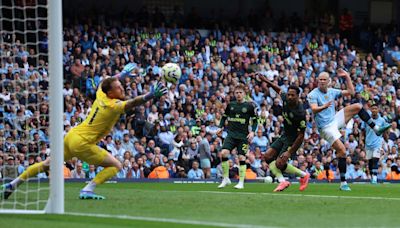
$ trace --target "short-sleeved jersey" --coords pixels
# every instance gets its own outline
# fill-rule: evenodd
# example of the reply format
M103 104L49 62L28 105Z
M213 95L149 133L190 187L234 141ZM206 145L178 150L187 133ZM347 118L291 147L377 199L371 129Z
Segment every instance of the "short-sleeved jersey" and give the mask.
M289 108L287 102L286 98L286 94L282 95L283 106L283 110L282 114L284 118L284 134L286 134L289 138L293 139L297 137L298 132L304 132L306 128L306 122L305 111L303 107L302 103L300 103L294 108Z
M326 93L324 93L318 89L320 88L316 88L310 92L307 99L310 105L312 104L316 104L319 106L321 106L330 101L333 101L340 97L342 94L341 90L330 88L329 87ZM330 107L327 108L321 111L315 115L315 120L318 128L321 129L333 122L335 114L336 114L335 107L335 102L333 102Z
M246 138L249 132L248 127L251 119L255 119L256 115L255 110L255 105L251 102L246 102L238 103L237 101L233 101L228 104L224 114L228 121L228 135L231 137L241 139Z
M119 119L121 114L123 114L125 109L126 101L122 101L118 99L112 99L108 98L102 90L100 85L96 93L96 99L93 104L90 112L85 121L80 124L71 130L72 131L92 143L96 143L110 132L115 124Z
M384 137L376 135L375 131L367 124L365 124L366 126L366 135L365 144L366 148L371 149L382 148L383 138ZM371 119L375 124L375 125L380 127L384 125L387 122L379 115L377 119L371 118ZM370 115L372 114L369 111Z

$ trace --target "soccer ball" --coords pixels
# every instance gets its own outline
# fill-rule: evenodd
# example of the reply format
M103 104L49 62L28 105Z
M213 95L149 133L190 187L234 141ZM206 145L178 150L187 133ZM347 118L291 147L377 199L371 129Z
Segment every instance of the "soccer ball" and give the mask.
M273 182L273 178L270 176L266 176L264 179L264 183L272 183Z
M181 70L179 66L177 64L173 63L167 63L162 67L163 77L166 82L169 82L173 84L176 84L179 80L181 76Z

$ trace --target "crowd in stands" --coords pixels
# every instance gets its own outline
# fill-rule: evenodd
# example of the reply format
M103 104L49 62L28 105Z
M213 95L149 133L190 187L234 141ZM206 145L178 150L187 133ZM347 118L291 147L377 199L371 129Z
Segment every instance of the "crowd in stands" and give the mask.
M123 116L109 135L98 144L122 162L124 168L117 174L116 178L217 178L221 177L220 150L227 131L220 135L216 135L224 109L233 98L233 88L239 83L245 83L247 99L256 103L259 123L255 137L249 145L247 179L270 176L268 164L263 160L263 155L272 143L283 131L282 102L279 95L262 83L249 76L252 72L258 72L279 85L285 93L291 83L299 86L301 91L300 97L307 112L307 128L303 145L292 158L291 164L312 174L312 178L329 180L339 178L337 160L334 152L319 134L306 98L309 92L316 87L316 78L321 71L330 72L333 88L345 89L345 83L336 76L336 69L345 68L350 72L356 91L355 97L342 97L336 104L337 109L358 101L366 106L378 102L382 117L393 126L385 133L379 164L379 179L399 179L400 156L400 90L398 64L400 53L397 43L400 39L398 31L393 38L384 36L396 42L388 42L386 48L392 49L390 62L383 55L383 48L361 56L348 34L340 32L333 16L326 15L315 21L316 26L305 18L281 21L282 23L298 21L299 25L281 32L272 32L263 29L261 23L257 23L256 29L220 27L199 31L195 29L179 27L173 23L167 28L162 20L154 22L154 27L140 23L108 25L104 23L95 24L91 22L82 24L66 23L64 29L63 63L64 69L64 134L84 120L90 111L98 85L105 77L119 73L127 63L136 63L135 77L126 77L122 79L127 99L143 94L148 90L151 83L160 80L161 67L168 62L178 63L182 70L182 75L177 85L169 85L169 94L156 101L147 103ZM50 155L48 126L49 122L48 61L16 39L11 39L10 44L0 42L1 67L0 97L0 175L4 178L12 178L23 172L27 166L45 159ZM366 179L370 177L366 170L364 126L358 118L354 118L342 132L342 139L346 147L348 167L346 175L348 179ZM65 163L64 178L92 178L101 168L74 159ZM230 160L230 177L237 178L239 162L237 152L233 150ZM47 178L47 173L40 173L40 177ZM313 25L308 27L302 23Z

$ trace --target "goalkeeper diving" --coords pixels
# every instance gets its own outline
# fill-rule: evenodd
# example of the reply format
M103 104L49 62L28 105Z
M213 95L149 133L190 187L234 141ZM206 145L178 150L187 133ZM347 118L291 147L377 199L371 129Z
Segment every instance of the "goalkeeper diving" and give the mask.
M125 91L119 79L120 77L132 76L131 71L135 69L135 65L131 63L126 65L121 73L114 75L103 80L99 86L96 93L96 99L93 104L91 111L85 121L70 130L64 138L64 160L67 161L74 157L93 165L105 168L95 176L80 192L79 199L105 199L105 197L94 193L95 187L116 175L122 168L121 162L111 155L107 150L103 149L96 145L102 138L109 134L115 124L119 119L121 115L131 110L135 107L145 103L153 99L158 99L167 93L167 89L162 83L158 82L151 86L149 92L143 95L125 101ZM13 191L21 184L26 181L31 177L36 177L38 173L49 171L50 160L49 158L44 161L31 166L19 176L11 182L0 186L0 198L5 199L9 198Z

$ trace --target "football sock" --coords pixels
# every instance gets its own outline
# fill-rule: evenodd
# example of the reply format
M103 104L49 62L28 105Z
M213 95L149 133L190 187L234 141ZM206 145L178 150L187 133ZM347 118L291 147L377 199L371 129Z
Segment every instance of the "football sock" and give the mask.
M285 181L285 177L284 179L282 172L277 168L275 163L277 162L275 161L274 161L270 163L269 167L271 171L275 176L278 180L280 184L281 183Z
M97 185L104 183L107 180L113 177L118 173L118 169L115 167L107 167L102 170L102 171L97 174L93 180L93 182Z
M91 181L81 190L86 191L93 192L96 186L96 183L92 181Z
M223 157L222 160L222 166L223 176L224 178L228 178L229 176L229 165L228 158Z
M294 166L290 164L287 164L287 168L286 168L285 172L289 174L296 174L298 176L303 177L307 174L306 173Z
M347 167L346 162L346 158L339 158L338 167L339 169L341 182L346 182L345 173L346 175Z
M245 161L240 161L239 174L239 182L242 182L243 184L245 177L246 173L246 169L247 167Z
M44 164L43 160L42 162L36 163L28 167L20 176L16 178L12 181L9 183L11 184L13 188L15 188L31 177L37 176L37 174L48 170L49 167L44 165Z
M373 129L374 129L375 125L375 124L371 118L371 117L367 111L366 111L363 107L359 112L358 114L361 119L365 122Z

